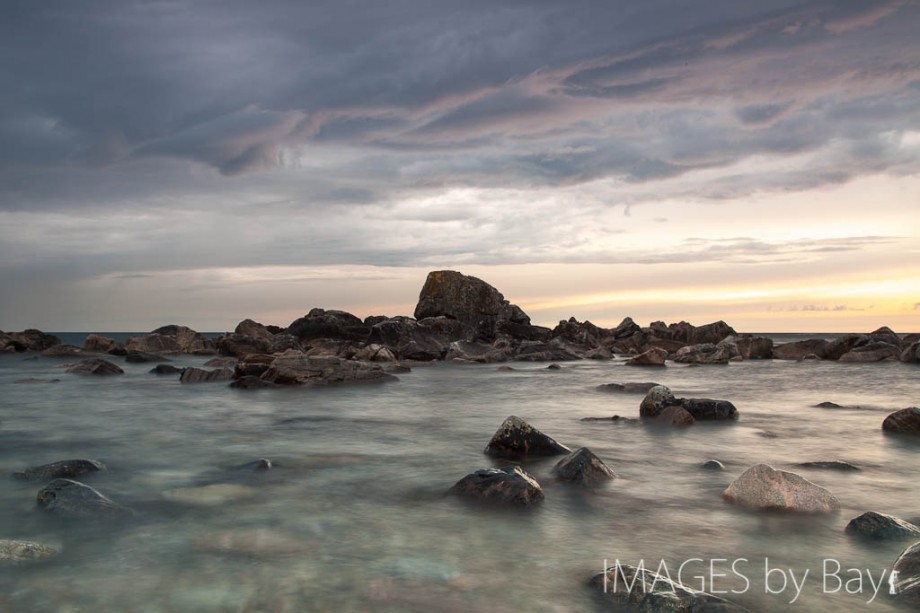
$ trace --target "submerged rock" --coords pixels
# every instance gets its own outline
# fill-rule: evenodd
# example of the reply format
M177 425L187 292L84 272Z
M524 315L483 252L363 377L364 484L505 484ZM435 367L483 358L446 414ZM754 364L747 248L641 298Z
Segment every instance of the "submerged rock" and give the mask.
M623 384L615 383L602 384L596 387L597 391L612 392L635 393L641 393L646 394L652 388L661 385L653 382L628 382Z
M260 376L263 380L282 385L322 385L334 383L377 382L398 381L396 376L386 373L380 365L331 357L311 357L300 352L291 350L274 358L269 368Z
M224 554L237 555L260 558L309 553L311 548L309 544L293 535L279 532L266 528L257 528L248 530L233 530L206 534L195 539L194 546L196 550Z
M894 412L887 416L882 425L882 429L887 432L916 435L920 435L920 408L916 407L911 407Z
M707 470L718 471L722 471L726 469L723 463L719 461L714 459L710 459L700 465L700 468Z
M640 405L640 416L649 418L658 416L666 407L680 404L668 387L659 385L654 387L649 390Z
M915 605L920 605L920 542L916 542L906 549L899 557L891 570L898 572L898 580L895 585L896 599L900 602Z
M85 475L106 470L105 465L97 460L89 459L70 459L28 468L20 472L12 473L12 478L23 480L49 480L57 478L66 478L71 479Z
M48 483L37 493L37 501L39 509L64 517L98 519L109 519L122 517L134 514L130 509L111 500L93 488L82 483L68 479L58 478Z
M494 457L517 458L529 456L544 456L563 455L571 453L570 449L560 444L550 437L530 425L519 417L512 415L503 422L490 441L485 449L486 454Z
M142 351L134 349L126 352L125 361L129 363L144 363L169 361L169 359L159 354Z
M82 361L66 370L67 373L85 375L91 375L104 376L125 374L123 369L113 363L101 358L90 358Z
M158 364L148 372L148 373L159 375L172 375L177 374L181 375L185 369L181 368L168 364Z
M920 538L920 527L906 521L890 515L869 511L851 520L846 527L846 533L878 540L888 540L910 538Z
M197 383L219 381L226 381L232 379L234 372L231 368L222 368L209 371L193 367L189 367L184 369L180 377L180 383Z
M278 385L272 382L264 380L257 376L249 375L244 375L232 381L230 387L237 389L250 389L273 388L278 387Z
M58 549L43 544L28 541L10 540L0 540L0 567L7 566L13 566L38 562L52 558L60 554Z
M833 460L829 461L816 461L804 462L796 464L797 467L845 471L858 471L860 468L850 463L840 460Z
M614 603L615 607L652 613L665 612L736 612L747 611L743 607L709 593L692 589L672 580L668 576L658 574L641 566L636 567L618 562L616 566L608 567L605 572L597 574L590 580L589 585L601 591L602 597Z
M613 479L617 476L605 463L586 447L582 447L559 461L553 469L554 474L562 480L586 486L595 486Z
M494 468L478 470L466 476L451 487L448 493L472 500L506 505L523 506L530 506L543 500L544 496L542 489L535 479L518 466L501 469Z
M840 507L838 499L829 491L794 473L775 469L767 464L757 464L746 471L732 482L723 493L723 498L729 502L742 506L763 509L772 509L811 513L826 513L839 511Z
M842 405L837 404L833 402L825 401L815 405L815 408L843 408Z

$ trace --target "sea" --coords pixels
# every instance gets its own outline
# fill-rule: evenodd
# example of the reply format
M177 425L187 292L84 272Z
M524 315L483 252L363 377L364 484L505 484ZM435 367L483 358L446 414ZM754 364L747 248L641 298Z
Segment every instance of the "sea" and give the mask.
M562 362L558 370L541 363L466 365L443 363L415 367L392 383L336 387L235 390L225 383L180 384L178 377L150 375L151 364L131 364L114 357L126 374L113 377L81 377L64 372L73 359L6 353L0 356L0 539L30 540L54 546L62 552L48 562L0 568L0 612L56 612L543 611L556 612L612 610L590 579L607 567L638 564L757 611L902 611L889 594L890 567L911 541L867 542L844 532L849 520L869 510L920 522L920 442L882 433L881 422L892 411L919 404L918 364L856 364L819 361L747 361L721 366L626 367L623 360ZM526 460L522 467L541 483L546 499L533 509L497 509L471 505L445 493L457 480L478 469L508 465L482 453L493 433L508 415L517 415L569 448L588 447L614 470L618 478L594 491L557 482L551 472L558 458ZM36 494L43 483L10 478L24 468L69 458L94 458L109 470L86 477L84 482L136 513L123 521L64 520L36 509ZM838 496L842 511L818 516L747 510L725 503L720 494L735 477L757 462L796 472ZM631 419L583 421L586 417L636 418L643 394L600 392L601 384L650 381L666 385L678 396L731 400L741 414L736 423L699 423L687 428L648 428ZM860 470L844 471L799 467L800 462L844 460ZM207 356L170 357L175 366L202 366ZM273 469L257 473L242 466L264 457ZM780 341L835 335L768 335ZM702 462L721 460L724 471L702 470ZM59 334L65 342L80 345L84 335ZM816 408L828 400L841 408ZM46 383L15 383L29 377Z

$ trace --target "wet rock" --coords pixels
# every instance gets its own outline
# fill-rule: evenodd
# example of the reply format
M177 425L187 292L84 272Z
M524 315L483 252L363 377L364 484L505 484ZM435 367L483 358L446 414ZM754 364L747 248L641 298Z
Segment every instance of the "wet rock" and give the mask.
M709 343L693 345L683 347L676 352L674 356L674 361L678 363L695 364L728 364L732 356L730 347L726 345L716 345Z
M741 357L745 360L773 359L773 340L765 337L756 337L749 334L742 334L725 338L722 343L730 343L736 346Z
M757 464L747 470L732 482L723 493L723 499L740 506L763 509L773 509L809 513L827 513L839 511L840 505L838 499L829 491L794 473L775 469L767 464Z
M615 473L599 458L587 448L582 447L559 461L553 469L554 474L561 480L591 487L599 485L615 478Z
M145 363L169 361L168 358L158 354L135 350L127 350L125 357L125 361L129 363Z
M679 404L677 400L669 388L665 386L655 386L649 390L640 405L640 417L649 418L655 417L659 414L667 407Z
M450 360L461 360L482 363L492 363L507 360L510 356L510 351L496 349L490 344L467 341L454 341L450 343L445 359Z
M113 339L97 334L90 334L84 339L83 348L84 350L89 352L108 353L121 347L119 343Z
M486 454L494 457L519 458L530 456L542 456L565 455L571 453L570 449L562 445L530 425L519 417L512 415L504 421L494 435L485 449Z
M273 465L270 459L264 458L260 458L250 462L248 462L236 467L239 470L258 472L262 472L273 469Z
M273 388L278 387L278 385L272 382L264 380L257 376L246 375L235 379L231 382L230 387L237 389L250 389Z
M514 359L522 361L536 362L559 361L570 361L583 359L581 357L563 344L557 338L550 342L534 341L522 341L517 347L513 355Z
M738 412L735 406L729 401L703 398L683 398L679 400L679 404L698 421L731 420L736 420L738 417Z
M170 364L158 364L148 372L151 374L154 374L162 376L167 375L173 375L177 374L181 375L185 369L174 366Z
M797 467L844 471L858 471L860 468L850 463L839 460L834 460L830 461L816 461L804 462L796 464Z
M21 352L28 351L41 352L53 346L62 343L59 338L36 329L28 329L21 332L0 332L0 351L10 351Z
M825 401L815 405L815 408L842 408L842 406L833 402Z
M549 370L561 370L562 368L559 364L551 363L553 364L549 364L546 368Z
M849 362L868 363L884 361L899 361L902 351L899 345L878 341L874 341L865 345L857 347L850 351L842 355L839 359L840 362Z
M787 343L774 347L773 352L774 359L791 360L800 360L805 359L808 355L813 355L817 358L824 359L827 355L829 342L823 339L808 339L791 343Z
M654 613L673 612L726 612L738 612L747 611L743 607L711 594L689 588L672 580L667 575L660 575L642 566L636 567L618 562L616 566L608 567L605 572L597 574L590 580L589 585L599 591L604 599L613 603L616 608Z
M84 355L84 351L80 348L67 344L58 344L42 351L41 355L45 357L75 357Z
M28 468L20 472L14 472L11 477L22 480L41 480L45 481L57 478L64 478L71 479L106 470L105 465L97 460L89 459L70 459Z
M600 391L607 392L638 393L647 394L651 388L661 385L653 382L628 382L623 384L617 383L602 384L594 388Z
M915 606L920 605L920 542L916 542L906 549L899 557L891 570L898 572L898 580L895 586L896 598L898 602Z
M210 371L193 367L189 367L184 369L180 377L180 383L198 383L220 381L227 381L232 379L234 371L228 368L215 369Z
M47 560L59 555L60 551L56 548L36 542L13 540L0 540L0 567L23 565Z
M655 417L649 418L645 418L645 422L669 426L685 426L694 424L696 420L693 415L681 406L674 405L663 408Z
M542 489L535 479L518 466L501 469L494 468L478 470L466 476L451 487L448 493L470 500L506 505L521 506L531 506L543 500L544 496Z
M373 362L395 362L397 359L392 350L387 347L375 343L371 343L365 347L358 350L355 354L354 359Z
M50 379L33 378L29 377L30 378L23 378L14 380L14 384L25 384L48 383L57 383L61 380L56 378Z
M640 424L640 420L633 418L626 418L619 415L614 415L609 417L587 417L581 418L580 422L581 421L593 422L598 421L609 421L619 423Z
M920 408L916 407L910 407L894 412L887 416L882 425L882 429L887 432L905 434L920 435Z
M125 374L124 371L118 366L113 363L101 358L89 358L82 361L66 370L67 373L85 375L93 375L104 376Z
M899 358L901 362L908 363L920 363L920 341L911 343L901 354Z
M93 488L77 481L59 478L48 483L37 494L37 506L44 511L63 517L74 518L103 519L111 519L132 515L133 511L126 507L114 502Z
M844 355L860 345L864 345L869 342L869 337L863 334L846 334L828 342L824 358L832 360L838 360Z
M626 365L633 366L664 366L669 354L665 349L657 348L654 347L646 351L627 360Z
M910 538L920 538L920 527L906 521L890 515L869 511L851 520L845 528L846 533L877 540L892 540Z
M725 467L723 463L719 461L714 459L710 459L700 465L700 468L707 470L718 471L724 471Z
M452 340L465 340L465 333L460 322L438 318L428 318L423 323L408 317L396 317L373 324L368 341L390 348L398 359L424 361L440 360L446 355Z
M314 308L306 315L296 320L289 325L284 332L298 338L302 342L318 339L325 339L349 341L367 341L371 329L360 319L350 313L338 310L326 310L319 308Z
M378 382L397 381L396 377L385 372L379 365L333 358L323 358L309 357L300 352L290 351L276 357L267 371L260 377L264 380L283 385L323 385L333 383Z
M234 330L234 334L248 337L259 338L269 341L273 338L274 334L265 326L251 319L246 319L237 324Z
M271 342L267 339L260 337L255 337L238 334L230 334L219 337L215 342L216 348L221 355L228 356L241 357L252 354L270 353Z

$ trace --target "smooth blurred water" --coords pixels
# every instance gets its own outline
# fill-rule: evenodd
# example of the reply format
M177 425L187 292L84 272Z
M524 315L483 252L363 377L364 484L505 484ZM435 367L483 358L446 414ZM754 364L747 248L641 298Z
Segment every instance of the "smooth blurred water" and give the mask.
M907 543L866 544L843 533L847 521L868 509L910 519L920 517L918 442L883 435L880 424L888 412L919 403L916 364L755 361L719 366L626 367L621 361L564 363L561 370L547 370L543 364L511 364L516 371L500 372L497 365L465 366L446 364L418 367L392 384L314 389L233 390L224 383L181 385L176 378L148 374L152 364L121 364L127 374L108 378L68 376L62 366L74 360L2 354L0 368L0 538L27 538L60 545L64 554L50 563L4 570L0 578L0 611L571 611L604 608L585 582L608 560L657 567L663 558L672 572L687 558L725 558L717 589L743 589L726 564L740 557L751 587L732 599L757 611L896 610L883 595L869 606L870 586L861 594L823 594L821 576L824 558L877 573L890 567ZM619 479L593 493L553 482L551 470L557 459L528 461L523 466L543 484L547 500L534 510L485 510L443 495L451 485L474 469L504 465L483 455L483 449L503 418L515 414L572 448L588 446L619 474ZM740 510L722 501L721 492L741 471L761 461L786 469L798 461L846 459L862 468L858 473L792 468L838 495L844 508L839 514L817 517ZM4 475L26 467L76 457L101 459L110 470L84 480L111 498L135 508L138 516L122 524L62 523L35 510L35 495L43 483L15 481ZM677 396L728 399L740 409L740 421L730 424L698 424L686 429L657 429L626 422L584 422L586 416L637 416L642 395L596 391L599 383L653 381L670 386ZM765 594L764 564L809 573L800 598L792 606L793 587L778 595ZM264 456L277 466L264 474L232 468ZM726 472L707 472L698 466L710 457L723 461ZM178 366L202 364L206 359L186 355L172 361ZM25 377L61 379L56 383L13 383ZM823 400L851 408L814 409ZM702 562L688 574L702 574Z

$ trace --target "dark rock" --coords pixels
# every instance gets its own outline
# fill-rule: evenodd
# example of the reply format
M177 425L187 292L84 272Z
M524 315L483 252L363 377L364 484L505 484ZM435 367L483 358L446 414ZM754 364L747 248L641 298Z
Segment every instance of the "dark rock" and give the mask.
M239 358L231 357L215 357L205 362L203 366L210 368L234 368L239 362Z
M421 291L414 315L416 319L444 316L462 323L464 327L472 331L472 336L465 340L478 340L489 343L495 340L498 334L506 333L519 338L522 333L526 334L531 320L518 306L509 303L497 289L480 279L453 271L434 271L429 274Z
M628 338L641 330L640 326L633 321L631 317L625 317L620 324L617 325L612 331L612 336L616 339Z
M152 333L145 336L131 337L125 342L125 348L128 353L137 352L148 354L176 354L181 352L180 346L175 336L164 335Z
M234 379L230 385L230 387L238 389L256 389L277 387L277 384L264 380L257 376L247 375Z
M827 355L829 342L822 339L808 339L804 340L775 346L773 350L773 356L775 359L792 360L801 360L806 358L806 356L813 355L819 358L824 359Z
M745 360L773 359L773 340L765 337L758 337L748 334L740 334L742 335L730 336L723 340L722 343L730 343L735 345L738 349L740 356Z
M36 329L28 329L21 332L10 332L6 333L0 332L0 351L12 351L19 352L30 351L41 352L61 343L59 338Z
M889 343L881 341L872 341L865 345L859 346L844 354L839 359L840 362L859 362L863 363L876 362L887 360L894 361L899 361L902 351L899 345Z
M727 337L737 335L737 332L722 320L704 325L692 329L689 339L689 344L718 344Z
M388 373L399 374L403 374L411 372L411 368L409 366L401 364L393 364L388 366L384 370Z
M260 472L271 470L273 467L271 460L264 458L258 458L260 459L245 463L236 467L237 470Z
M89 358L82 361L66 370L66 373L86 375L98 375L103 376L124 374L124 371L118 366L102 358Z
M554 342L559 339L554 339L554 341L549 343L538 341L522 341L518 346L514 354L514 358L520 361L528 361L532 362L547 361L569 361L582 359L581 357L564 346L560 343Z
M669 388L665 386L655 386L649 390L640 405L640 416L644 418L652 418L657 416L667 407L679 404L677 400Z
M384 382L399 380L394 376L387 373L378 365L335 358L324 358L310 357L299 352L289 351L276 357L269 368L260 376L264 380L283 385L323 385L333 383L358 382Z
M30 378L23 378L14 380L13 384L24 384L47 383L57 383L61 380L56 378L50 379L33 378L29 377Z
M109 519L134 514L131 510L109 499L93 488L79 482L68 479L54 479L38 492L37 499L38 507L43 510L64 517L100 519Z
M838 360L845 354L851 351L858 346L863 345L869 342L869 338L865 335L861 334L846 334L831 341L827 344L825 354L825 359Z
M57 478L74 478L93 473L106 470L105 465L97 460L89 459L70 459L29 468L23 471L13 473L12 478L23 480L49 480Z
M250 354L268 353L270 350L271 341L265 338L248 336L237 334L231 334L219 337L215 342L217 350L221 355L229 356L240 357Z
M895 585L896 598L898 602L913 606L915 611L920 603L920 542L916 542L906 549L899 557L892 568L892 572L896 570L898 579Z
M169 361L167 357L157 354L145 352L132 349L133 350L128 350L125 356L125 361L129 363L145 363Z
M485 449L485 453L493 457L518 458L533 456L544 456L563 455L571 453L570 449L562 445L530 425L522 419L513 415L504 421L494 435Z
M481 363L492 363L507 360L510 356L510 351L495 349L491 344L480 343L469 341L454 341L450 343L445 359L450 360L460 360Z
M208 355L216 353L215 343L198 332L186 326L177 325L171 324L172 325L163 326L153 331L148 337L159 336L157 337L173 339L177 346L180 353L184 353L202 355ZM140 347L135 347L142 351L158 351L156 350L147 350ZM127 350L131 348L126 344Z
M815 405L815 408L842 408L842 406L833 402L825 401Z
M726 469L723 463L719 461L714 459L710 459L700 465L700 468L708 470L717 471L722 471Z
M41 355L45 357L71 357L82 356L84 353L82 349L68 344L57 344L42 351Z
M367 341L371 329L361 320L352 314L343 311L314 308L306 315L296 320L289 325L285 332L296 337L302 342L318 339L325 339L355 341Z
M288 350L303 350L304 348L296 336L287 333L279 332L273 336L269 343L267 350L267 353L282 353Z
M549 364L546 368L550 370L560 370L563 368L558 364L552 363L554 364Z
M559 461L554 467L553 472L559 479L591 487L599 485L615 478L615 473L599 458L587 448L582 447Z
M642 565L637 567L617 562L617 565L607 568L605 572L595 575L588 584L600 591L602 598L613 603L615 610L632 610L653 613L676 612L724 613L745 611L746 609L726 600L708 593L689 588L672 580L666 575L661 575L647 569Z
M246 319L237 324L234 330L234 334L244 336L264 339L269 341L273 338L274 334L268 330L265 326L250 319Z
M148 372L148 373L159 375L172 375L177 374L181 375L185 369L174 366L170 364L158 364Z
M591 348L598 348L605 337L611 336L610 332L595 325L589 321L580 323L573 317L566 321L560 321L558 325L552 330L552 337L558 337L572 343L585 346Z
M360 349L355 354L354 359L373 362L393 362L397 361L395 354L388 347L374 343L372 343Z
M608 417L583 417L580 421L592 422L599 421L608 421L620 423L639 424L640 420L632 418L625 418L619 415L615 415Z
M901 354L899 358L901 362L908 363L920 363L920 341L916 341L908 345L908 346Z
M0 540L0 567L9 566L15 566L38 562L49 559L59 555L60 551L53 547L34 542L13 540Z
M869 511L851 520L846 527L845 531L849 534L879 540L890 540L920 537L920 527L901 519L885 514Z
M623 384L617 383L602 384L594 388L599 391L610 392L637 393L645 394L652 388L661 385L653 382L628 382Z
M120 347L120 344L113 339L101 335L91 334L84 339L83 348L87 352L108 353Z
M834 460L832 461L816 461L804 462L796 464L797 467L831 470L846 471L858 471L860 468L850 463L839 460Z
M691 345L680 348L674 355L674 361L678 363L697 364L727 364L732 356L731 348L726 345L717 345L709 343Z
M827 490L794 473L775 469L767 464L757 464L747 470L732 482L723 493L723 498L731 503L747 507L813 513L826 513L839 511L840 505L836 497Z
M228 368L215 369L210 371L193 367L189 367L184 369L180 377L180 383L196 383L220 381L225 381L229 380L233 377L234 371Z
M646 423L651 423L670 426L685 426L694 424L696 420L693 415L681 406L676 405L672 406L668 406L663 409L655 416L651 418L645 418Z
M887 432L920 435L920 408L916 407L911 407L894 412L887 416L882 425L882 429Z
M665 349L654 347L646 351L627 360L626 364L630 366L664 366L669 354Z
M446 356L451 340L463 340L464 333L460 323L452 320L448 321L438 318L430 318L422 322L406 317L396 317L375 324L370 331L368 342L382 345L391 349L399 359L423 361L439 360Z
M505 505L524 506L530 506L544 500L544 495L542 489L537 481L518 466L501 469L492 468L479 470L466 476L451 487L448 493L471 500Z
M734 420L738 418L738 413L736 408L730 401L701 398L691 398L687 399L681 398L678 403L685 409L697 420L702 421L725 420Z

